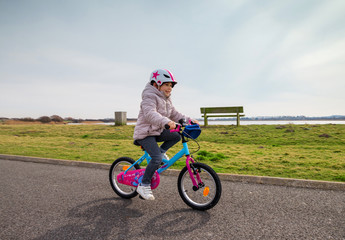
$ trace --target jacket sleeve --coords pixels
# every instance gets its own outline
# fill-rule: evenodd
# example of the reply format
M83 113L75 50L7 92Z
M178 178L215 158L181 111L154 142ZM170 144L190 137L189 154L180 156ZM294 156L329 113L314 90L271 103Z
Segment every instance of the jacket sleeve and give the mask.
M158 111L157 113L157 99L153 96L148 96L144 97L141 103L141 107L143 111L142 110L145 120L146 118L146 121L151 123L154 125L161 126L159 127L164 128L164 126L170 122L170 119L161 115Z

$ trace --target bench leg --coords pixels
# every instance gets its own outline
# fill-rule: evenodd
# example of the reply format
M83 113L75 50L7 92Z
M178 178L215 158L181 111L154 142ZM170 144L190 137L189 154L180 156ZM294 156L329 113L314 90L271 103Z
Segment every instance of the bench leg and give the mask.
M237 115L237 126L241 125L240 124L240 118L238 113Z
M208 124L208 117L206 115L204 118L204 126L207 126Z

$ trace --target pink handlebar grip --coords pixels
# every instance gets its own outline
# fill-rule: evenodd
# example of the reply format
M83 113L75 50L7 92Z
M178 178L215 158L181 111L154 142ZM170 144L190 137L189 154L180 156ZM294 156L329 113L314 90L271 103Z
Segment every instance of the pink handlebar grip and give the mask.
M179 125L178 124L176 129L171 129L170 132L179 132L180 131L180 127L182 126Z

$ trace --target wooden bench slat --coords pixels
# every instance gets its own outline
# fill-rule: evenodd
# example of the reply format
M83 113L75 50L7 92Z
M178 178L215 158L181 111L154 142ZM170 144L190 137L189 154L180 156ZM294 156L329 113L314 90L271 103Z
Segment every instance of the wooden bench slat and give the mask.
M207 113L206 117L237 117L237 115L208 115ZM240 117L244 117L246 115L242 114L239 114ZM202 117L205 117L203 114Z
M235 107L203 107L201 109L201 113L233 113L243 113L243 107L239 106Z

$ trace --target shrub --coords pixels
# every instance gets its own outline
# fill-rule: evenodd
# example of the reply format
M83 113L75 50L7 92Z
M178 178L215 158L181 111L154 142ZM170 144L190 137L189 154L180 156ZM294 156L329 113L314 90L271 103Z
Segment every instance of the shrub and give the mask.
M34 122L35 120L35 119L28 117L20 119L19 120L27 122Z
M76 120L74 118L70 117L66 117L64 120L68 122L73 122Z
M42 123L50 123L51 122L51 118L47 116L43 116L37 119L37 121L40 121Z
M63 122L64 121L63 118L57 115L54 115L50 117L51 119L51 121L56 122Z

